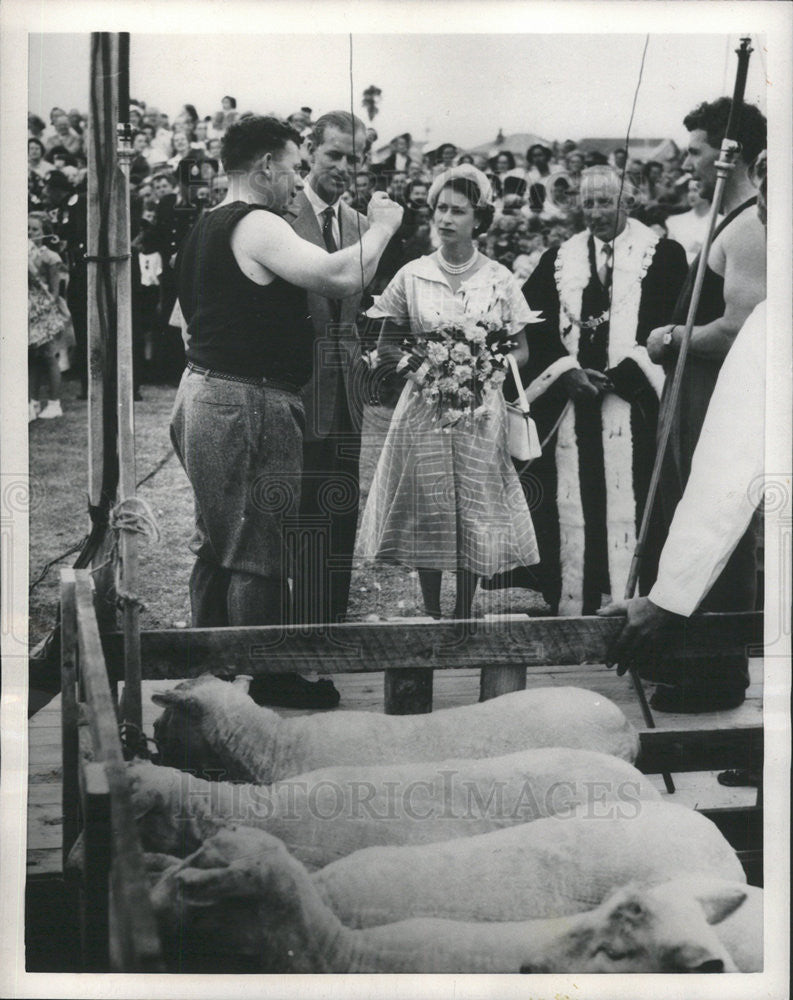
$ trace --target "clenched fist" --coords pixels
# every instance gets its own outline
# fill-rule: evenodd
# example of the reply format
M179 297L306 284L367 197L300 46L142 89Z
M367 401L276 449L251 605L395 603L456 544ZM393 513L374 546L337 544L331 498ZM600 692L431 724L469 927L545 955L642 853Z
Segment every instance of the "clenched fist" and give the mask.
M369 201L367 216L371 225L379 224L387 227L392 234L396 232L401 224L403 215L403 207L391 200L385 192L375 192Z

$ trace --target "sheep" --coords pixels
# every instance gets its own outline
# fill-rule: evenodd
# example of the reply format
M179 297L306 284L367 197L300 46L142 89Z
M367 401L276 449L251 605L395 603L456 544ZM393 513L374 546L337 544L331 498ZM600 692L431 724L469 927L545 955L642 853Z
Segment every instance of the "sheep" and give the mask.
M593 973L737 971L734 962L717 935L723 921L741 907L747 887L741 884L713 880L697 889L667 882L653 886L628 885L617 889L593 909L557 917L516 922L476 922L441 919L409 919L363 930L347 929L321 899L308 873L277 839L257 829L231 827L214 836L184 862L158 863L151 896L164 940L177 946L180 965L192 950L217 963L212 971L222 971L228 959L244 955L255 963L249 971L315 973Z
M174 769L145 762L131 762L128 769L135 811L145 847L180 855L195 849L219 826L235 821L267 830L284 841L291 852L312 870L361 848L381 844L427 843L480 833L566 811L582 803L596 811L615 806L632 815L637 802L661 799L653 784L625 760L591 751L562 748L540 748L492 758L388 765L366 765L326 768L290 778L269 786L208 782Z
M264 784L326 766L425 761L453 758L476 759L503 755L523 749L557 746L595 750L633 762L638 754L638 735L617 706L600 694L572 687L537 688L507 694L482 703L446 709L425 715L398 716L361 712L336 712L284 718L254 702L240 683L228 684L208 674L152 696L154 703L167 708L154 725L161 763L228 780Z
M632 817L615 807L592 811L586 807L566 817L548 817L484 834L431 844L371 847L359 850L316 871L312 877L323 899L347 927L362 928L414 917L436 917L472 921L511 921L570 914L599 905L611 890L632 880L651 883L695 873L745 883L745 873L733 849L712 822L692 809L668 802L637 802Z

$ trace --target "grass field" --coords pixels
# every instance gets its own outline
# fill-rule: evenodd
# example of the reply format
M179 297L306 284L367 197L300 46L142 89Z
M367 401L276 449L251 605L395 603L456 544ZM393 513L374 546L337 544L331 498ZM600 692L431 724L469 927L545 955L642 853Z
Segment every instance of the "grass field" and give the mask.
M143 628L187 627L190 621L188 580L194 559L187 546L193 525L192 492L187 478L170 448L168 424L176 389L162 386L143 386L144 401L135 404L137 481L142 480L162 462L162 467L139 488L138 495L150 505L162 534L158 545L143 541L140 554L141 578L139 594L145 605L141 620ZM47 563L79 542L88 531L87 404L77 400L75 382L64 381L64 418L48 421L36 421L29 425L31 490L29 569L31 582L39 576ZM349 619L354 620L380 620L424 614L416 574L404 568L359 566L353 576ZM30 642L33 646L51 629L56 617L60 568L73 565L73 554L52 567L30 596ZM365 499L391 415L389 410L371 409L366 413L361 460L361 487ZM530 591L518 590L478 592L473 613L537 611L544 606L540 597ZM450 612L454 602L452 574L445 574L442 599L445 611Z

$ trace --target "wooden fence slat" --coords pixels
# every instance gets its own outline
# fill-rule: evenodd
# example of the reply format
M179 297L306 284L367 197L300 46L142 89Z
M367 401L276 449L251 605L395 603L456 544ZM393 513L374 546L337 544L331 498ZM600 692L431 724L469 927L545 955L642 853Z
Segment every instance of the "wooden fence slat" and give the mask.
M387 669L384 673L384 714L399 715L423 714L432 712L433 703L433 671L426 669Z
M61 574L61 723L62 771L62 860L64 871L68 855L79 833L78 718L76 691L77 624L76 619L75 578L73 569L63 569Z
M82 966L86 972L103 972L108 969L109 959L107 930L109 873L112 849L110 795L103 766L97 762L82 762L80 769L81 803L84 842L81 914Z
M260 673L320 670L324 673L367 672L406 668L429 669L548 666L604 662L610 645L623 625L622 618L527 618L522 621L477 620L475 633L462 638L457 623L356 623L304 626L295 629L279 626L145 631L140 634L144 679L198 676L202 672L224 668L252 674ZM696 615L665 646L679 658L730 656L762 641L762 614L754 613ZM105 653L113 678L123 678L123 638L118 632L103 636Z
M108 949L104 960L121 955L126 965L113 971L153 971L162 967L155 921L147 888L144 862L129 793L126 770L94 606L90 572L76 571L76 606L81 675L89 708L88 717L96 755L99 759L110 792L111 810L110 814L113 852L114 932L118 937L112 949ZM104 927L105 946L109 943L109 920L106 912ZM124 947L117 946L120 939Z
M480 701L488 700L497 696L526 688L526 666L502 666L483 667L480 672Z

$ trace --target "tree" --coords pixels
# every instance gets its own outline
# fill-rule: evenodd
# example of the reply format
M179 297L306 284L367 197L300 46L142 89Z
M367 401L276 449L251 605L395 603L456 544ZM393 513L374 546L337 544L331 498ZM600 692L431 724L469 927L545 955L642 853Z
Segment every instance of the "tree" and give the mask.
M363 97L362 104L366 109L369 120L372 121L379 111L379 103L382 93L381 89L371 84L363 93Z

